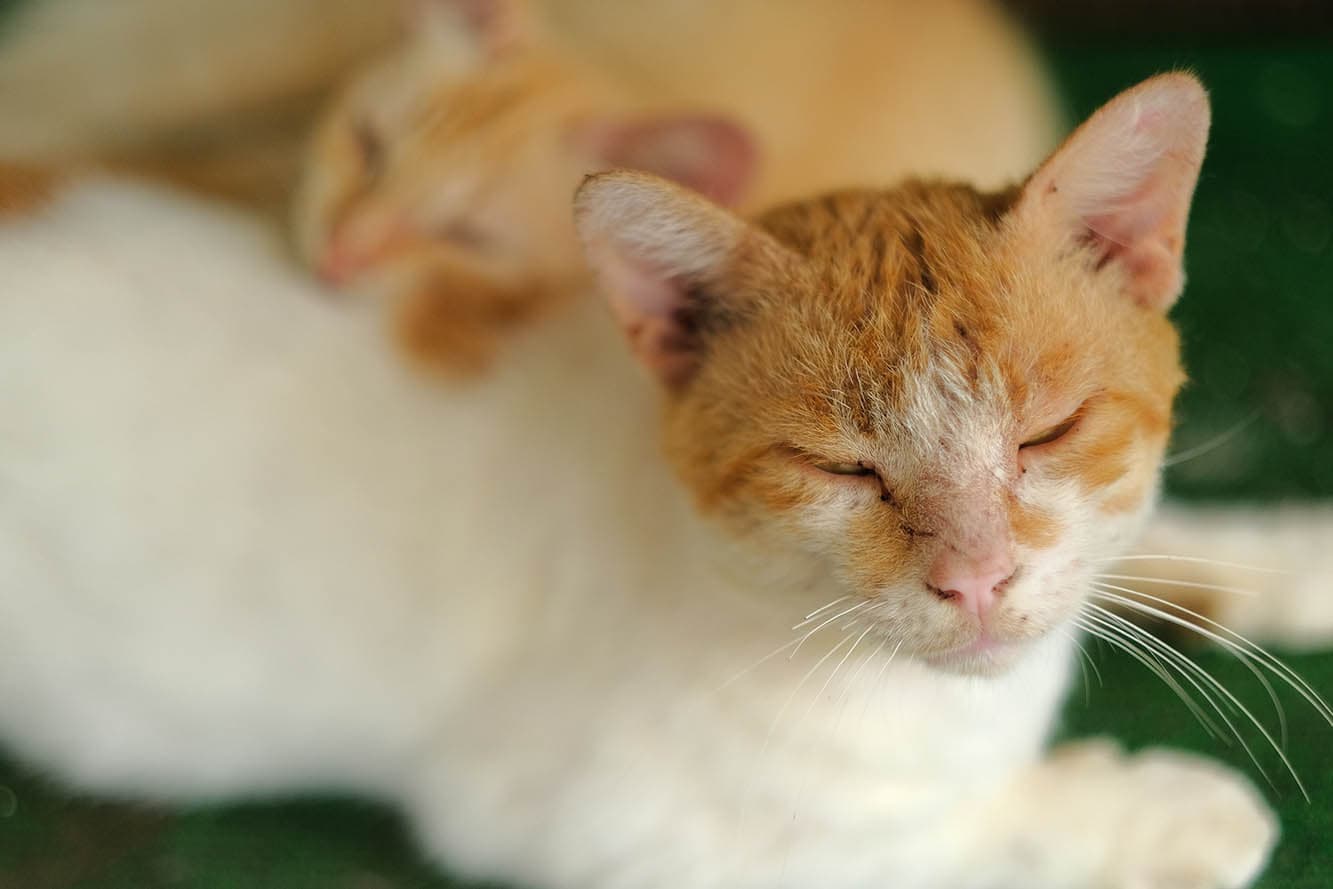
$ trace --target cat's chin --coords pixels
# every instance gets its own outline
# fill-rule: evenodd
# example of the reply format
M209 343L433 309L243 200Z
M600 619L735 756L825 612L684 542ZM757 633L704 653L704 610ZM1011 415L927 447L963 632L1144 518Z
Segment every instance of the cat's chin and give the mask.
M924 652L917 655L918 659L932 668L953 674L984 677L1001 675L1011 669L1027 652L1029 645L1025 642L1002 642L990 639L978 639L968 644L941 651Z

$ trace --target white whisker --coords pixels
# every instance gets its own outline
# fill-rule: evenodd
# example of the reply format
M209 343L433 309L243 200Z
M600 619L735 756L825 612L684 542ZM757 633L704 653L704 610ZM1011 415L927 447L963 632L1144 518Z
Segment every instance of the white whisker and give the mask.
M874 625L867 625L833 669L813 699L803 715L799 724L803 724L818 703L829 686L864 638L872 631Z
M841 648L853 638L852 634L847 634L824 655L818 659L815 663L801 678L786 699L771 723L759 753L761 758L766 750L778 725L800 691L815 672Z
M788 649L800 643L801 639L793 638L738 672L712 690L712 694L722 691L757 668Z
M884 660L871 683L870 688L865 697L865 702L858 717L858 725L864 722L865 716L874 697L881 687L886 671L903 645L903 640L899 640L888 656Z
M824 605L805 615L804 620L809 621L821 613L833 607L848 599L852 598L851 593L840 597Z
M1272 568L1200 557L1170 554L1131 554L1121 556L1096 558L1088 561L1096 563L1151 560L1180 562L1204 564L1270 574L1290 576L1299 576L1299 572L1283 569Z
M857 680L868 664L872 660L881 652L887 643L889 637L881 635L879 645L870 651L861 661L858 666L848 678L838 702L838 710L834 724L834 732L836 733L841 724L842 719L845 712L847 700L851 691L855 686Z
M1255 422L1260 417L1260 411L1256 409L1243 419L1224 431L1201 443L1165 457L1162 464L1165 469L1204 455L1222 446L1239 433Z
M1091 622L1095 615L1084 614L1074 619L1075 624L1094 637L1125 653L1154 675L1175 694L1210 736L1229 746L1230 740L1217 725L1170 673L1157 656L1115 636L1108 635L1110 628L1103 629ZM1216 707L1210 698L1209 703Z
M1105 632L1112 633L1126 645L1137 646L1144 653L1152 656L1155 663L1172 668L1201 695L1217 714L1271 786L1271 780L1244 738L1213 695L1197 681L1191 671L1180 663L1180 659L1189 660L1169 646L1145 643L1156 643L1160 641L1136 627L1118 620L1112 621L1094 614L1088 614L1088 619L1097 622ZM1230 747L1231 738L1217 730L1209 733ZM1230 702L1223 698L1223 702L1234 712L1238 712ZM1165 663L1159 658L1159 654L1168 656ZM1136 633L1128 632L1128 627L1140 632ZM1106 636L1108 641L1112 641L1111 636ZM1128 650L1122 645L1122 650Z
M1104 573L1099 573L1092 576L1099 579L1135 581L1159 584L1167 586L1214 591L1249 596L1255 596L1260 595L1256 590L1192 581L1177 580L1137 575L1131 575Z
M1283 680L1315 708L1329 725L1333 726L1333 710L1322 696L1302 677L1270 652L1238 633L1215 621L1176 603L1129 588L1097 582L1098 595L1149 615L1182 627L1212 641L1230 651L1241 651L1253 658ZM1217 629L1220 633L1211 631L1205 627L1142 602L1117 595L1109 590L1126 593L1164 605Z
M1091 693L1088 669L1090 665L1097 677L1099 687L1104 687L1100 671L1092 661L1086 650L1074 634L1061 630L1056 630L1059 635L1067 639L1074 645L1079 656L1079 662L1082 675L1085 693L1085 707L1090 706Z
M1279 722L1279 733L1284 750L1288 742L1288 724L1284 707L1274 688L1262 671L1257 668L1251 660L1252 655L1234 643L1228 641L1222 646L1225 650L1242 663L1263 687L1273 706ZM1121 598L1105 591L1108 589L1114 589L1133 593L1140 596L1156 599L1148 594L1113 585L1094 582L1095 594L1115 602ZM1122 607L1128 607L1138 613L1154 616L1155 609L1128 604L1121 602ZM1201 620L1208 620L1201 615L1175 603L1164 600L1157 600L1190 614ZM1261 651L1258 646L1252 646ZM1290 680L1286 680L1290 686Z
M796 647L789 656L789 660L793 658L807 639L827 626L837 620L843 617L869 605L871 600L867 599L848 608L823 621L805 634L798 642ZM792 629L797 629L804 625L803 622Z
M1245 705L1208 671L1176 649L1130 621L1100 606L1090 603L1090 607L1123 626L1126 631L1140 635L1143 641L1175 659L1182 670L1188 669L1204 680L1243 714L1260 733L1280 759L1297 785L1306 801L1311 801L1308 791L1283 748L1264 725ZM1260 772L1272 786L1271 780L1240 734L1232 727L1233 732Z

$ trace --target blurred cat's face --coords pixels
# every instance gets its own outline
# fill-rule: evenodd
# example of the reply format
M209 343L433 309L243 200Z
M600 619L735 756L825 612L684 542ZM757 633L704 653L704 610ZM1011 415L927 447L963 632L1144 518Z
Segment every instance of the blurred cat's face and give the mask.
M327 116L315 139L298 202L297 227L303 253L312 267L331 283L344 286L450 263L514 284L530 278L558 281L582 267L567 210L569 195L590 164L569 133L589 98L564 67L536 53L516 52L481 63L465 45L450 45L435 37L420 37L355 81Z
M1177 295L1184 219L1207 129L1207 103L1196 82L1179 76L1158 79L1110 105L1019 191L985 196L961 186L911 184L893 191L848 193L776 209L751 225L640 176L599 176L580 192L580 220L588 248L636 351L667 387L667 449L700 508L741 539L824 579L808 605L847 597L829 617L854 607L845 619L871 627L927 663L947 669L986 673L1008 665L1035 640L1066 624L1083 604L1089 574L1128 543L1153 501L1180 372L1177 338L1163 311Z

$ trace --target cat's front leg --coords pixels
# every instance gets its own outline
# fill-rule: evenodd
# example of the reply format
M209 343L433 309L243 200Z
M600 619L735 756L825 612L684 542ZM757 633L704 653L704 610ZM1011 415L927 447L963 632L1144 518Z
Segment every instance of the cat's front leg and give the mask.
M1129 755L1109 741L1086 741L1057 748L1048 758L1021 774L1007 790L987 807L979 825L983 854L973 874L961 875L959 884L994 889L1237 889L1250 885L1266 864L1279 830L1276 819L1252 785L1241 775L1206 758L1157 748Z

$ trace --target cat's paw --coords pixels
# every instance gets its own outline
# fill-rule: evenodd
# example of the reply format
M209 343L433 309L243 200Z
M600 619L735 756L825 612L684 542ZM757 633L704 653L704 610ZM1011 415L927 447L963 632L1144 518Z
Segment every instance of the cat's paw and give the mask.
M1276 818L1252 785L1244 777L1222 765L1200 757L1164 750L1149 750L1125 760L1124 788L1132 798L1113 844L1113 857L1105 889L1239 889L1250 885L1264 868L1279 833Z

